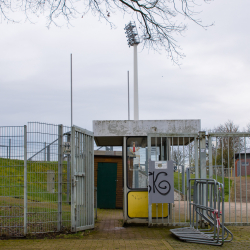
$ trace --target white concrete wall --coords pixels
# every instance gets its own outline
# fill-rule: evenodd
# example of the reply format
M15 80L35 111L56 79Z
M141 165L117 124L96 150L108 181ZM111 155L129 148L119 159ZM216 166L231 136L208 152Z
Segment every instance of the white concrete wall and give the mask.
M136 120L138 121L132 120L94 120L93 123L93 131L95 137L102 136L147 136L148 133L195 133L201 130L201 120Z

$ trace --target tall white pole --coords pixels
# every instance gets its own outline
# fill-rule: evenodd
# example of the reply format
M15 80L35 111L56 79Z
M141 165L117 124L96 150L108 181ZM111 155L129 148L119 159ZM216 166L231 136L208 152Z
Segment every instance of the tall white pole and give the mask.
M139 120L139 109L138 92L138 70L137 53L137 44L135 44L133 45L134 49L134 120Z

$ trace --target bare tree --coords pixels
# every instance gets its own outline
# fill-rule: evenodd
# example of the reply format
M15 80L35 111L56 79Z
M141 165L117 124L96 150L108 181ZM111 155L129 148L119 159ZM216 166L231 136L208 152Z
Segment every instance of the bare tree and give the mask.
M212 0L90 0L86 1L72 0L0 0L0 12L5 20L14 21L13 15L10 14L13 12L20 11L25 14L26 18L29 19L33 16L45 15L47 19L47 26L53 24L58 25L58 20L64 19L68 24L73 19L79 17L83 17L86 13L91 12L99 17L105 19L112 27L113 25L110 20L110 16L115 10L119 10L125 14L129 14L139 25L139 35L144 47L152 48L158 50L164 48L173 62L178 63L178 58L182 58L184 56L180 51L175 39L173 36L177 33L181 34L186 28L186 24L181 21L182 20L188 19L205 28L201 21L198 17L199 11L197 10L202 2L208 3Z
M218 165L222 165L226 168L232 168L234 164L234 155L239 152L243 149L244 145L243 139L240 137L228 137L224 136L226 137L217 137L216 141L216 145L213 149L213 165L217 164ZM235 124L234 123L234 122L229 120L229 121L222 125L220 125L214 129L214 132L231 133L240 132L239 130L239 126Z

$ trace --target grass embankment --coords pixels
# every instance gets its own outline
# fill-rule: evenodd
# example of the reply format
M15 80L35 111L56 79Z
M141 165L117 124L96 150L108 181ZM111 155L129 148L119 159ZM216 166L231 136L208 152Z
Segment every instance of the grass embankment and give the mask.
M27 198L29 202L53 202L58 200L58 193L57 195L58 187L58 162L29 162L28 160L27 165ZM24 195L24 164L23 160L18 160L6 159L0 158L0 196L5 196L23 199ZM65 202L67 198L66 192L67 194L67 162L63 162L63 173L62 171L63 180L62 190L63 196L62 198ZM48 191L48 172L53 172L54 179L50 185L49 183L51 189L54 189L53 193Z
M58 162L27 162L27 196L28 228L30 232L37 231L43 232L46 226L46 230L53 231L56 226L58 206L58 184ZM0 224L2 225L23 226L24 202L24 161L20 160L6 159L0 158L0 205L2 208L0 211L0 216L5 216L0 218ZM70 212L71 208L67 200L67 162L63 162L63 172L62 199L63 203L62 208L62 212L63 221L70 220ZM48 189L48 176L48 172L53 172L54 179ZM11 235L16 234L13 233L11 227L7 233ZM35 224L39 222L41 224Z

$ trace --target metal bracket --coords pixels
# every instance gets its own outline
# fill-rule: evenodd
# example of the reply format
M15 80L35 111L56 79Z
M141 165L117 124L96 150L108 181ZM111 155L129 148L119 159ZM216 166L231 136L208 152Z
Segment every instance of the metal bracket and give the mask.
M85 173L83 172L76 172L74 175L74 176L83 177L85 176Z

